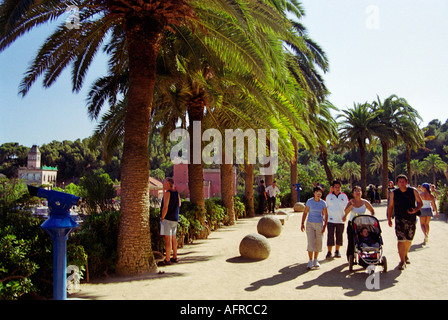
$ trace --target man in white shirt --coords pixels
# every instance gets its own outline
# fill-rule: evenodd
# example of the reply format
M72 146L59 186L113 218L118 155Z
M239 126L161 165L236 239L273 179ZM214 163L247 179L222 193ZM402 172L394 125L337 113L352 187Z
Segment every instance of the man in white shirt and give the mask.
M265 190L268 197L268 210L269 214L272 210L272 213L275 213L275 211L276 197L280 194L280 190L279 189L276 185L276 181L274 180L272 185L268 186Z
M346 194L341 192L341 182L336 180L332 182L332 190L327 196L325 200L327 204L328 218L327 231L328 229L327 238L327 242L328 252L325 258L330 259L332 256L332 247L336 244L335 254L334 257L339 258L341 257L339 250L343 243L344 222L342 219L345 214L344 210L349 200Z

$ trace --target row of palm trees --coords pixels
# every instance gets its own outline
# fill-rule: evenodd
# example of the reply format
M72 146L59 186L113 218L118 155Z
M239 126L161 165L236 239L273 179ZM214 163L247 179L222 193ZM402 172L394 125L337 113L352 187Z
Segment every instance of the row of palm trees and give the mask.
M388 150L397 145L405 144L406 148L407 173L410 178L412 176L411 159L411 150L416 150L421 147L424 147L425 139L423 130L419 128L418 121L422 119L416 110L410 106L404 98L400 98L395 95L391 95L382 102L379 97L371 103L356 103L353 107L346 110L342 110L342 114L337 117L340 119L340 139L346 147L357 147L360 153L361 177L361 186L364 192L367 186L366 175L366 152L369 144L379 142L382 149L382 166L381 182L383 186L388 185L388 171L389 165ZM383 188L383 197L387 196L386 188Z
M276 128L283 156L292 157L298 143L312 150L321 144L324 153L327 137L319 133L317 123L328 121L326 113L331 104L325 102L327 91L318 70L327 71L328 61L322 49L308 37L306 30L298 21L304 13L300 2L295 0L108 0L4 0L0 5L0 51L5 49L23 34L42 24L65 16L67 6L77 6L79 15L79 26L71 29L60 19L59 25L43 44L26 73L20 87L20 94L25 95L38 78L42 75L44 88L51 86L65 68L71 67L73 92L78 92L83 85L86 73L97 52L102 48L109 57L108 74L94 82L88 97L88 111L91 118L97 118L103 106L109 104L109 110L100 124L98 135L106 146L112 148L123 140L123 156L121 168L122 199L118 251L117 273L136 274L155 270L155 263L151 249L149 225L149 170L148 149L149 133L157 126L162 126L162 132L166 134L180 121L182 127L192 129L192 121L198 121L204 126L214 126L222 130L226 128ZM202 164L191 164L189 168L189 184L192 202L203 208ZM201 209L197 218L205 219ZM222 172L230 168L223 165Z

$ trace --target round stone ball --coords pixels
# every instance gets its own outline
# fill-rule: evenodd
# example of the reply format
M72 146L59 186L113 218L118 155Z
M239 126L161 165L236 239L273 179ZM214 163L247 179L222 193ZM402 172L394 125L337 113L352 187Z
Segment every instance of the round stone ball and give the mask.
M244 258L255 260L263 260L269 257L270 251L271 249L267 238L262 235L258 234L249 234L244 237L241 242L239 247L240 255Z
M264 216L258 221L257 228L258 233L268 238L270 237L274 237L279 236L282 230L282 225L279 219L275 216L271 215L266 215L268 216Z
M305 205L303 203L297 202L294 206L294 212L304 212L305 208Z

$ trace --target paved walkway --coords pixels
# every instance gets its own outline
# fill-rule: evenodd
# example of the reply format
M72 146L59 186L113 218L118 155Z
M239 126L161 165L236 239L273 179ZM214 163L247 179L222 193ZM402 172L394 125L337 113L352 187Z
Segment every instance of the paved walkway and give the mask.
M365 284L369 275L360 267L356 265L354 271L350 273L345 257L325 261L326 247L319 257L321 268L316 270L307 271L306 235L299 230L302 213L294 213L291 208L286 210L291 214L284 226L280 236L268 239L271 246L271 253L268 259L256 262L249 262L240 258L239 243L245 235L257 232L256 226L260 217L241 219L233 226L222 228L212 233L208 239L196 241L179 250L179 264L158 268L163 274L151 274L129 278L112 277L81 285L80 291L68 298L95 299L163 299L199 300L218 299L216 300L302 299L448 299L448 225L445 221L434 219L431 223L430 240L428 246L423 246L423 234L418 223L417 231L409 256L411 263L404 271L394 270L399 261L396 239L393 228L388 227L386 217L386 203L374 207L383 231L384 253L388 260L389 272L379 274L379 289L369 290ZM341 250L344 257L346 247Z

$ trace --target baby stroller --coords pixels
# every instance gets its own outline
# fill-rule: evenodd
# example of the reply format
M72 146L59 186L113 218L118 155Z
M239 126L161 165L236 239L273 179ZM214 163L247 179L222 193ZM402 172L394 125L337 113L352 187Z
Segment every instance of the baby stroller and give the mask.
M371 215L358 215L353 218L352 222L354 247L354 255L349 255L349 270L353 271L353 265L358 264L365 268L366 268L370 265L381 265L383 268L383 272L387 272L387 260L385 256L382 256L382 249L383 241L381 235L381 230L378 219Z

